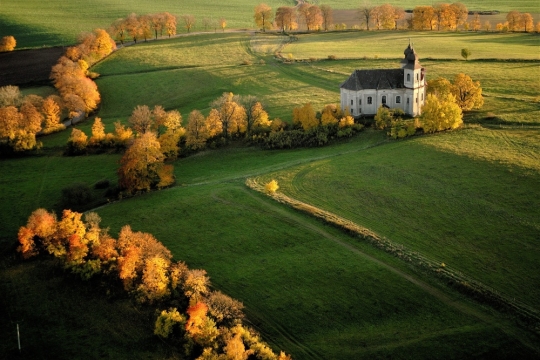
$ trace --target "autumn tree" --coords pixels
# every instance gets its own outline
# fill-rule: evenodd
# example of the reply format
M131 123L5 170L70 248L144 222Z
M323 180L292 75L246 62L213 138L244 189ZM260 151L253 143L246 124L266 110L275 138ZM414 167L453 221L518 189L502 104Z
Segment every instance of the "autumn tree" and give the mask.
M133 132L131 128L125 126L119 122L115 122L114 125L115 125L114 136L114 141L117 145L126 147L131 141L133 137Z
M428 86L427 88L429 93L436 95L439 98L445 98L452 94L452 85L451 83L448 79L441 77L431 80L428 81Z
M296 8L284 6L277 8L275 18L276 26L282 30L282 32L294 30L298 28L298 24L296 21Z
M169 37L169 39L172 35L176 35L177 27L177 17L167 12L164 13L165 28Z
M242 310L244 306L240 301L234 299L219 291L212 291L205 300L209 308L209 312L216 321L217 324L233 325L241 322L244 317Z
M320 28L323 23L323 19L322 14L320 8L316 5L312 5L307 8L306 15L306 24L308 31L311 30L316 30L320 29Z
M277 181L273 179L265 185L265 189L268 194L272 194L276 192L279 188L278 182Z
M517 11L514 10L507 13L506 19L508 23L508 27L509 31L516 31L520 30L521 26L520 27L521 17L521 13Z
M436 19L437 19L434 8L431 6L416 6L413 11L413 29L418 30L434 30L436 23Z
M462 73L458 73L454 79L452 86L452 93L455 97L457 105L464 111L468 111L474 109L478 109L482 107L484 103L484 100L482 94L482 89L479 81L474 82L468 75Z
M424 132L429 133L458 128L462 125L462 112L460 108L457 104L453 95L439 99L434 94L428 94L424 105L422 109L422 113L420 119Z
M201 269L193 269L187 271L184 278L184 282L182 285L185 295L189 298L191 303L194 304L198 302L208 293L210 284L210 280L207 275L206 271Z
M161 36L162 35L164 27L165 27L165 18L163 13L159 13L157 14L153 14L149 15L151 20L151 28L153 29L154 33L154 37L157 41L158 36L158 32Z
M13 86L9 85L7 86L0 87L0 107L12 106L19 107L22 103L23 97L18 86Z
M264 109L262 105L256 96L249 95L240 97L239 101L246 111L246 125L247 133L250 134L255 127L269 127L271 123L269 119L268 114Z
M126 151L120 161L121 166L118 170L119 181L119 185L130 193L138 191L149 190L161 183L161 178L163 178L161 171L164 166L163 162L165 157L161 150L160 144L154 132L147 132L142 134L134 140L132 144Z
M321 125L330 125L337 124L339 120L339 119L342 115L341 110L334 104L326 104L321 112Z
M218 109L223 130L225 138L236 133L243 133L247 130L246 111L239 103L240 99L232 93L223 93L223 95L211 103L211 106Z
M12 138L19 127L22 121L22 115L19 111L17 107L13 106L7 106L5 107L0 107L0 119L3 121L0 121L0 138Z
M44 132L48 133L53 131L61 125L64 126L60 122L61 109L59 105L54 96L48 96L43 102L41 109L44 118L43 123L43 128Z
M126 36L128 32L128 28L126 19L122 18L121 18L114 21L109 28L108 31L113 37L123 45L126 38Z
M358 16L361 21L365 24L367 30L369 31L369 27L373 17L373 11L374 7L365 1L364 3L358 10Z
M265 32L267 28L268 29L272 29L273 14L272 10L267 4L261 3L254 8L254 19L257 26Z
M125 20L125 27L128 33L136 44L137 40L142 35L142 31L140 21L139 23L139 18L135 13L131 13Z
M154 328L154 334L159 336L163 338L167 338L174 332L175 328L185 326L186 320L185 316L179 313L176 308L172 308L168 310L163 310L156 320Z
M217 109L211 109L211 110L208 116L206 117L205 122L205 130L208 136L208 138L213 138L223 133L223 124L221 120L220 113Z
M225 28L227 25L226 19L224 18L220 18L219 21L219 26L222 30L223 33L225 29Z
M477 32L481 27L481 23L479 14L476 12L475 11L473 19L471 22L471 27L473 31Z
M7 52L12 51L15 49L16 45L16 39L12 36L4 36L0 41L0 52Z
M79 154L83 152L86 148L88 144L88 138L86 134L82 131L74 127L70 136L67 142L68 149L68 153L73 154Z
M333 23L333 9L328 5L321 5L320 8L322 19L322 23L325 31L327 31L329 27L331 27Z
M89 140L89 143L93 145L98 145L104 141L106 137L104 124L103 123L99 117L94 118L94 123L92 126L92 135Z
M384 4L379 6L374 9L375 16L377 19L376 23L377 23L378 28L387 29L395 29L397 26L396 22L399 17L395 9L392 5L388 4Z
M522 13L521 15L520 24L521 24L524 31L526 32L530 32L533 30L534 22L532 17L530 13Z
M463 24L467 21L468 15L468 11L467 7L463 4L459 2L455 2L457 3L452 3L450 6L451 12L453 13L452 18L453 16L453 28L457 31L458 26L462 25Z
M186 129L186 146L194 150L205 148L208 137L207 129L205 125L205 118L201 112L197 110L193 110L189 115L188 119L188 123Z
M170 292L168 287L170 280L168 276L168 268L170 264L170 260L159 256L154 256L149 258L145 259L142 274L142 279L140 284L137 288L139 302L143 303L146 302L150 303L168 296Z
M160 296L165 296L166 290L158 283L162 281L169 282L162 278L162 269L168 267L173 256L168 249L152 235L148 233L133 231L128 224L121 229L117 242L119 251L118 266L119 277L124 282L124 287L129 291L137 291L139 301L145 301L149 300L148 295L153 296L150 292L152 288L162 291ZM147 285L144 284L144 275L146 269L148 274ZM162 259L162 261L151 260L157 258ZM142 136L148 136L152 134L146 134ZM152 268L148 270L148 265Z
M195 17L192 15L187 14L189 15L182 15L182 19L184 23L184 27L186 28L188 33L190 32L192 28L195 24Z
M150 131L154 126L155 122L153 117L152 112L147 105L137 105L128 119L128 122L134 131L138 134L143 134Z
M310 103L306 103L301 107L295 107L293 110L293 124L301 126L304 130L308 130L313 128L319 126L319 120L317 119L315 111Z

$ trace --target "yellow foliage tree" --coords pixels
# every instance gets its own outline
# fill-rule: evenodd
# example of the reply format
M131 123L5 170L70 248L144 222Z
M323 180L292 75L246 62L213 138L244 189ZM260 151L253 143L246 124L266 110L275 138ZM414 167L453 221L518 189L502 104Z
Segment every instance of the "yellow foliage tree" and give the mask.
M159 336L163 338L168 338L173 332L175 327L182 326L186 323L186 317L179 313L176 308L172 308L168 310L163 310L157 319L155 323L154 334Z
M420 119L424 132L429 133L458 128L463 124L462 115L462 110L457 104L453 95L446 96L440 99L436 96L432 94L428 94L426 101L422 109L422 113Z
M12 36L4 36L0 41L0 52L5 52L12 51L15 49L16 45L16 41L14 37Z
M156 256L145 260L141 284L138 286L139 300L142 303L147 302L151 303L164 297L170 294L168 286L169 285L168 268L170 264L170 261L161 257Z
M272 180L265 185L265 189L267 193L272 194L276 192L279 188L278 182L276 180Z
M205 128L209 139L217 136L223 133L223 125L221 120L219 111L215 109L212 109L209 114L205 120Z
M106 136L105 132L105 128L101 120L101 118L97 117L96 117L94 121L94 123L92 127L92 135L90 138L89 143L93 145L98 145L105 140Z
M319 121L316 117L315 111L309 102L301 107L295 107L293 110L293 123L301 126L304 130L308 130L319 126Z
M84 151L86 149L88 142L88 138L86 134L82 131L78 129L74 128L73 128L70 136L68 139L68 147L72 153L76 153Z
M273 15L272 10L267 4L261 3L255 7L254 12L254 17L256 25L265 32L266 30L272 28L272 19Z
M484 103L484 100L482 94L482 89L480 85L479 81L474 82L468 75L462 73L458 73L454 79L451 89L452 93L455 97L456 101L460 108L464 111L468 111L474 109L478 109L482 107Z
M186 146L194 150L201 149L205 147L208 136L207 130L205 124L205 119L201 112L197 110L193 110L189 115L188 119L188 123L186 129Z
M60 122L60 118L61 110L60 106L55 100L54 96L48 96L43 102L41 109L44 117L43 124L44 132L49 133L56 130L59 126L63 126Z

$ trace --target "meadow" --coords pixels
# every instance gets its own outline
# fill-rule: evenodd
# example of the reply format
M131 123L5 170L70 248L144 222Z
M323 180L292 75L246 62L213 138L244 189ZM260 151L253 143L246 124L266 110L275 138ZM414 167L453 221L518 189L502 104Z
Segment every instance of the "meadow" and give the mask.
M442 57L440 47L419 49L425 34L399 33L398 45L376 59L371 49L354 50L355 59L308 61L285 64L274 60L273 53L280 50L298 59L311 56L303 43L323 50L315 58L324 59L339 49L330 40L338 34L303 35L283 48L289 37L274 35L225 34L192 36L142 44L118 51L92 69L101 74L98 83L103 102L99 113L110 132L113 121L126 121L135 105L145 104L180 110L185 118L192 109L209 110L209 102L226 91L259 96L272 117L290 121L292 108L309 101L318 109L325 104L339 101L339 86L354 68L396 67L410 36L431 78L465 72L481 82L487 95L484 109L466 115L466 130L396 142L388 140L383 132L371 130L324 148L270 151L235 144L223 149L209 150L175 161L176 187L108 204L96 209L114 236L125 223L137 230L151 232L191 267L207 269L214 287L244 302L249 321L275 349L284 349L296 359L357 358L536 358L540 352L537 335L516 327L513 319L475 302L447 287L444 283L363 242L246 188L244 182L247 177L277 178L284 192L339 214L479 280L538 309L538 248L534 238L539 229L537 204L540 169L538 83L530 80L538 70L533 34L486 35L483 41L504 43L474 61L459 61L459 51L448 49ZM0 244L5 254L12 250L16 232L34 208L58 206L61 188L80 181L91 185L102 179L115 180L120 154L67 157L61 155L68 131L41 138L45 146L38 156L7 159L0 161ZM10 266L3 264L2 293L18 295L29 291L36 302L41 289L17 272L35 274L34 264ZM19 299L16 306L6 307L8 314L28 314L26 323L41 327L48 319ZM52 343L62 349L62 332L76 320L51 325ZM479 40L466 34L454 34L446 40L457 48ZM131 355L142 359L155 345L144 345L149 340L142 335L133 339L140 352ZM128 344L101 339L95 341L117 355ZM371 33L342 34L352 44L373 38ZM524 53L521 59L498 61L502 49ZM0 332L0 343L8 348L12 338L6 321ZM35 331L36 343L45 343L45 332ZM100 303L94 311L105 314L113 310ZM89 134L92 120L77 126ZM68 319L81 309L68 307ZM95 331L81 332L79 336L86 339ZM381 41L389 42L387 33L380 33ZM64 345L77 350L76 340ZM93 329L109 325L97 323Z
M253 9L258 3L241 0L231 0L225 4L208 1L164 0L159 1L139 0L127 2L123 0L73 0L68 2L55 0L45 2L34 0L19 1L13 0L3 0L0 16L0 35L14 35L18 42L18 48L64 45L75 43L79 34L95 28L108 28L114 20L125 17L131 13L142 14L162 12L166 11L179 16L189 14L194 15L197 21L193 31L204 31L202 19L206 17L216 21L222 17L227 19L227 29L250 29L254 27L253 16ZM512 1L492 0L487 3L476 0L461 1L471 10L498 10L504 13L513 10L532 13L536 20L540 9L536 2L528 0ZM335 9L346 9L354 11L361 6L362 2L353 2L341 0L332 0L323 2ZM406 9L412 9L416 6L431 5L430 1L416 0L406 0L392 5L398 5ZM264 2L275 10L280 6L292 6L296 4L293 0L272 0ZM360 25L360 21L355 14L337 15L336 22L351 21ZM181 18L178 25L178 33L186 33ZM369 1L374 5L385 4L384 0ZM493 26L502 19L496 15L497 20L493 20Z

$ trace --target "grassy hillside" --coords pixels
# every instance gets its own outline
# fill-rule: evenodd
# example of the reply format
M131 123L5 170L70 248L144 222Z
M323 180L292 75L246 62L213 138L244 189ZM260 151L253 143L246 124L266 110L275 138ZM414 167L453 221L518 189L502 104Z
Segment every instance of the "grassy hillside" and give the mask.
M285 193L306 202L333 212L358 223L393 241L461 271L511 297L522 300L535 308L540 309L540 293L535 285L540 282L538 261L540 250L537 245L540 215L536 200L540 195L539 183L540 179L540 146L530 146L531 139L524 138L522 133L511 131L471 129L454 134L427 137L385 145L358 154L354 153L293 168L264 176L263 184L275 177ZM530 130L527 134L540 140L540 132ZM509 184L517 185L508 191Z
M295 359L380 357L395 358L538 358L538 338L517 328L511 321L473 303L394 258L317 221L282 206L244 187L245 177L278 177L283 191L340 214L438 260L538 308L538 248L534 238L539 229L537 204L540 169L538 83L530 80L539 67L532 35L497 35L483 37L484 44L500 41L506 45L485 53L487 58L498 58L502 47L522 52L524 60L502 61L462 61L422 60L430 78L465 72L481 82L487 95L485 108L467 115L468 130L396 142L388 141L382 132L367 131L357 137L324 148L275 151L236 147L204 152L175 162L176 187L124 200L96 209L115 235L123 224L131 224L135 230L151 232L191 267L207 268L215 287L244 302L249 320L275 348L292 353ZM283 64L273 60L273 53L289 38L273 35L221 34L188 37L139 45L120 50L94 68L101 76L97 81L103 101L99 115L111 131L114 120L126 121L133 108L138 104L163 105L168 109L180 109L185 119L191 109L209 110L208 103L225 91L256 95L263 100L271 116L290 120L292 108L309 101L317 108L339 100L339 84L356 68L395 67L408 40L400 38L388 53L389 61L358 53L359 60L324 61ZM35 207L55 208L63 187L81 181L90 185L104 178L114 180L119 154L107 154L67 158L60 153L69 135L68 131L41 138L44 148L39 156L0 160L0 247L11 250L17 230ZM33 264L22 265L8 261L2 267L2 300L15 298L17 305L6 309L0 333L0 344L10 344L12 314L31 313L37 327L45 326L48 319L29 310L43 289L32 284ZM326 56L336 50L334 34L303 35L282 52L301 58L302 44L308 42ZM70 326L79 327L74 319L50 327L57 347ZM144 336L135 338L133 357L143 357L154 348ZM95 342L120 354L127 344L101 338ZM457 47L479 39L455 33L447 42ZM107 323L98 323L76 334L86 340ZM443 49L424 47L421 58L436 58ZM344 34L352 44L371 37L369 33ZM91 120L77 126L90 134ZM34 332L37 343L43 343L44 333ZM24 291L34 295L22 301ZM69 349L77 348L70 336ZM388 41L387 34L381 33L381 41ZM448 50L449 58L460 55ZM125 322L126 329L138 325ZM248 59L253 65L240 65ZM46 299L55 299L53 291Z

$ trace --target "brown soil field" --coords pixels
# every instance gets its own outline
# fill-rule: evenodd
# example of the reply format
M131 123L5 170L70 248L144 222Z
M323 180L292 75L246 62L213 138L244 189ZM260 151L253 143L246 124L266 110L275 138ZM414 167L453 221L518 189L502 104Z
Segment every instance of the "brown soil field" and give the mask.
M9 52L0 53L0 86L12 85L25 86L47 83L49 82L49 77L52 66L56 63L59 58L65 51L65 47L51 47L51 48L20 50Z

